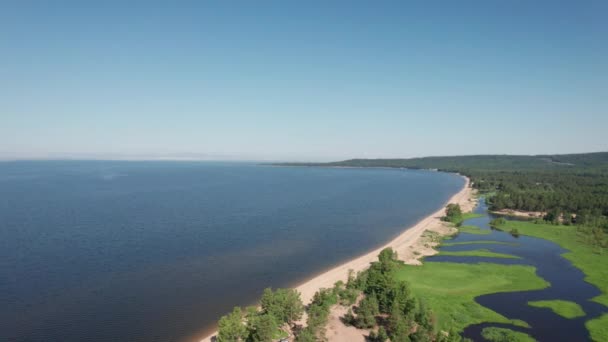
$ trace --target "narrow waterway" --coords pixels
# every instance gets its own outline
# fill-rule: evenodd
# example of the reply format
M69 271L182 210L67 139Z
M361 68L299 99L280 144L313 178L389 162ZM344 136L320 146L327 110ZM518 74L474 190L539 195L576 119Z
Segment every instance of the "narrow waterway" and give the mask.
M484 216L468 220L463 224L476 226L489 231L490 234L479 235L462 233L455 237L451 242L490 241L508 242L510 244L469 244L440 247L442 251L462 251L480 249L487 249L494 252L516 255L522 259L505 259L480 257L436 256L428 258L426 262L459 262L466 263L489 262L503 264L522 264L536 267L538 275L551 284L548 288L541 290L488 294L475 298L478 303L495 311L510 319L519 319L528 323L531 328L522 328L507 324L485 323L471 325L465 328L463 335L476 341L485 341L481 336L482 329L491 326L508 328L527 333L539 341L589 341L589 333L585 326L585 322L601 315L608 308L590 300L601 293L598 288L584 281L584 273L572 265L570 261L561 256L566 250L551 241L527 236L514 237L509 233L491 229L489 222L495 217L488 213L486 204L482 201L475 212ZM564 318L545 308L538 308L527 305L529 301L550 300L565 300L578 303L587 314L583 317L571 319Z

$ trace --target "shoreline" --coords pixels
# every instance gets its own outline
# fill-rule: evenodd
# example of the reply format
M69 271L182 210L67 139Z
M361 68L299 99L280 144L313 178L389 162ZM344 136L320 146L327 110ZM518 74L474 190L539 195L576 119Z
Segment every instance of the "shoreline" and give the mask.
M439 209L419 221L415 224L406 228L397 236L383 245L368 252L329 269L319 274L313 276L307 280L294 287L301 295L302 302L306 305L310 303L315 293L322 288L329 288L333 287L335 282L340 281L346 282L349 270L353 270L356 273L364 270L368 268L370 263L376 260L378 255L382 249L390 247L397 252L399 259L410 264L420 264L419 258L429 255L434 254L433 249L422 246L422 250L419 248L415 251L414 246L421 238L425 231L438 228L447 227L446 223L440 220L444 213L445 206L450 203L458 203L462 208L463 212L471 211L475 206L476 202L473 197L473 189L470 187L471 183L468 177L460 175L466 181L460 190L449 198ZM200 342L211 342L213 338L217 335L217 329L210 334L203 338L197 340Z

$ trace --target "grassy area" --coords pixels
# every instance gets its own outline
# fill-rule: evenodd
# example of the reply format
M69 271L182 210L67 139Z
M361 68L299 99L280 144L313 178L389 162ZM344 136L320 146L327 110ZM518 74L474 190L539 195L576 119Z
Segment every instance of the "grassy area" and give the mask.
M467 264L443 262L439 263L426 263L421 266L400 266L395 277L409 282L412 290L415 295L424 299L436 315L438 327L447 331L454 328L460 331L467 325L484 322L497 322L523 325L521 321L515 322L475 302L474 298L480 295L500 292L521 291L541 289L549 285L546 281L536 275L534 267L519 265L502 265L489 263Z
M574 318L585 316L585 312L583 310L580 305L574 302L562 300L546 300L542 301L536 301L528 302L528 305L535 307L544 308L550 309L560 316L571 319Z
M525 328L531 328L531 326L526 322L522 320L517 319L513 319L512 321L511 319L511 324L513 324L513 325Z
M504 328L490 327L482 329L482 334L483 338L491 342L533 342L536 340L524 333Z
M491 231L487 229L482 229L479 227L470 225L466 225L466 226L457 227L460 233L464 233L482 235L486 235L491 233Z
M503 258L516 259L520 259L520 257L514 255L494 252L490 251L486 249L476 249L478 250L458 251L440 251L439 255L452 256L463 256L484 257Z
M577 233L577 228L573 226L564 226L545 224L536 224L532 222L516 221L506 221L508 222L500 228L507 230L516 228L520 234L543 238L552 241L569 250L570 251L562 255L573 263L572 264L583 271L586 276L585 280L590 283L596 286L602 291L601 295L592 300L608 306L608 266L608 251L595 246L591 246L584 241L583 237Z
M592 339L597 342L604 341L608 341L608 314L605 314L600 317L586 322L586 326L589 331Z
M440 245L445 246L468 245L481 244L492 244L507 245L516 246L519 244L515 243L498 241L486 240L476 240L478 241L474 241L454 242L449 242L443 243Z
M468 213L463 213L458 220L452 222L457 225L458 225L467 220L470 219L485 216L482 214L478 214L470 212L466 212Z
M466 212L468 213L463 213L462 217L463 221L466 220L474 218L482 217L484 216L483 214L479 214L471 212Z

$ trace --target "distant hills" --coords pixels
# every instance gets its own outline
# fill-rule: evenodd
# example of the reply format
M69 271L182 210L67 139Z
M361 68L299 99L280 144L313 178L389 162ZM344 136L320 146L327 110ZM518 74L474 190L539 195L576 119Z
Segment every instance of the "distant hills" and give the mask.
M572 213L579 215L570 223L603 228L608 232L608 152L592 153L553 155L481 155L415 158L407 159L354 159L329 163L283 163L277 165L300 166L352 167L376 167L422 169L436 169L440 171L455 172L468 176L477 190L493 195L487 197L491 210L511 209L515 210L553 212L553 217L567 216Z
M593 153L570 154L552 155L478 155L412 158L408 159L353 159L335 162L323 163L277 163L273 165L294 166L315 166L338 167L379 167L425 169L436 169L444 171L467 173L466 171L549 171L579 172L583 170L587 171L608 172L608 152L597 152Z

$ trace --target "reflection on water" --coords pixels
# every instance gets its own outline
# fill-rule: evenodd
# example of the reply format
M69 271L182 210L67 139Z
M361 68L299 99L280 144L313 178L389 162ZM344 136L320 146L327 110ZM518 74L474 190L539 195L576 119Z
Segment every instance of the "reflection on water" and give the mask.
M509 328L527 333L539 341L579 341L588 340L588 332L583 323L598 316L607 311L605 307L589 300L601 293L596 287L584 281L585 274L560 255L568 251L551 241L527 236L514 237L508 233L491 229L489 222L493 218L487 211L486 203L481 201L475 212L485 216L467 220L466 225L473 225L492 231L489 235L458 234L451 242L464 242L488 240L506 242L510 244L483 244L444 246L440 250L449 251L460 251L484 248L494 252L510 254L521 257L521 259L508 259L477 257L443 256L428 257L427 262L453 262L474 263L482 261L503 264L522 264L536 267L538 276L543 278L551 284L548 288L541 290L488 294L475 298L478 303L495 311L510 319L519 319L528 323L532 328L523 328L505 324L485 323L468 326L464 331L464 336L482 342L481 332L483 328L492 326ZM550 310L528 306L528 301L551 300L557 299L566 300L578 303L587 315L573 319L565 319Z

